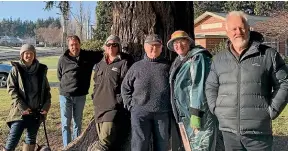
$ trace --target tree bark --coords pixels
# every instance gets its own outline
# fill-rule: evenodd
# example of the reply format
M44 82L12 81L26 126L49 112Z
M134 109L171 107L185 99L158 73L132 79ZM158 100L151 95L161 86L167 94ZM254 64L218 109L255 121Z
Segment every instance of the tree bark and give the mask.
M140 60L144 54L143 46L146 35L157 33L162 37L163 41L163 54L166 58L171 60L174 59L175 55L173 56L172 52L167 50L166 44L170 38L170 35L176 30L185 30L194 40L194 23L193 6L193 2L134 2L130 1L126 2L113 2L113 24L111 29L111 33L119 36L123 43L124 50L131 54L136 60Z
M128 52L133 56L135 61L141 60L144 54L143 46L146 35L157 33L162 37L163 43L163 54L166 58L171 60L175 58L176 55L174 54L166 48L166 44L169 39L171 34L176 30L185 30L194 40L194 23L193 6L193 2L158 2L125 1L121 2L112 2L113 6L113 24L111 28L111 33L119 36L122 40L123 46L123 50ZM78 139L74 141L65 148L65 151L84 150L90 150L92 151L98 138L96 130L94 121L92 121L82 135ZM123 146L123 150L128 151L130 150L130 144Z
M88 126L80 136L76 138L73 142L69 143L62 151L88 151L93 151L93 147L98 139L97 131L96 130L96 126L94 118L92 118Z

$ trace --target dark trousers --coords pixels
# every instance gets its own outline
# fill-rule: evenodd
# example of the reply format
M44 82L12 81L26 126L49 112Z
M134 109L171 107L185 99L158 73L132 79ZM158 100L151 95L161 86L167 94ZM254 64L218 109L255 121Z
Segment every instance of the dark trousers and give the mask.
M272 135L252 135L254 134L248 135L238 135L233 133L227 132L222 131L224 142L225 147L225 151L272 151L273 137Z
M26 144L36 144L36 140L37 134L40 124L39 120L37 120L30 116L26 116L23 121L16 121L12 123L11 124L10 130L5 147L7 151L14 151L19 141L24 130L27 129L27 131L25 141Z
M153 136L153 150L158 151L168 151L169 144L170 130L171 120L170 113L165 112L161 113L150 113L136 112L132 112L131 115L132 136L131 143L131 151L149 151L151 136Z

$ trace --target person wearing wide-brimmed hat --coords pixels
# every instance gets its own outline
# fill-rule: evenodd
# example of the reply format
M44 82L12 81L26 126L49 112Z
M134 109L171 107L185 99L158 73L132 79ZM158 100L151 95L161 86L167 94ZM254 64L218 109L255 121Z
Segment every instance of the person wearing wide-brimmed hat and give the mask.
M168 41L167 46L169 50L174 51L178 54L178 56L173 63L170 70L170 78L169 78L171 90L171 101L173 112L175 119L176 123L184 126L184 130L188 137L190 143L188 146L194 151L215 151L215 142L216 126L214 118L210 112L208 106L205 95L204 90L205 81L210 69L210 64L212 55L205 49L200 46L195 46L194 40L190 38L188 34L184 31L178 30L173 33L170 40ZM172 136L172 138L176 136Z

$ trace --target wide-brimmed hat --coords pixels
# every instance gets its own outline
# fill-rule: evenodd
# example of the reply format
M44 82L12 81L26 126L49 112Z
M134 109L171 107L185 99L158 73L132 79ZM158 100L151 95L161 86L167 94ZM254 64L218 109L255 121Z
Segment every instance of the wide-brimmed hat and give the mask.
M194 44L194 40L190 38L188 34L184 31L180 30L175 31L171 36L171 39L167 42L167 46L169 50L174 51L174 49L173 44L175 40L179 39L184 38L189 40L191 44Z

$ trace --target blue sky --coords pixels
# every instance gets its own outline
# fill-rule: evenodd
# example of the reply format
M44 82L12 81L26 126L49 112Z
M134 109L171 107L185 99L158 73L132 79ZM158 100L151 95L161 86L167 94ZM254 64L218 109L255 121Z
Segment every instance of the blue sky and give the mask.
M8 18L12 17L12 19L16 19L20 17L21 20L30 20L35 21L39 18L41 18L45 19L49 17L59 17L58 13L59 9L55 8L49 11L45 11L44 9L45 5L45 1L0 1L0 21L4 18ZM88 7L89 8L91 13L91 24L95 24L95 13L96 1L83 1L82 3L84 8L84 12L87 12ZM71 10L73 14L79 14L79 1L71 1ZM72 14L71 17L73 18Z

